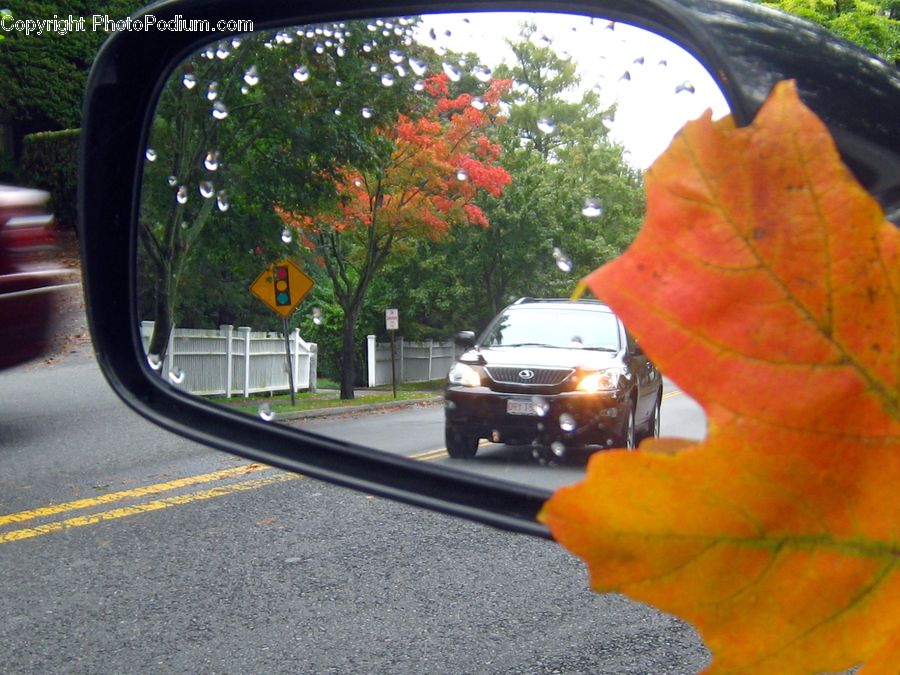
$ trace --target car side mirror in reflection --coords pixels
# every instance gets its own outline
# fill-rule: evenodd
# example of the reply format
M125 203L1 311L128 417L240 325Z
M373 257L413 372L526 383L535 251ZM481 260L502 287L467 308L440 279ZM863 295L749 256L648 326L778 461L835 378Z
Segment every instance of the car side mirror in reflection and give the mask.
M548 14L491 15L491 40L466 37L480 25L471 3L411 4L405 16L383 16L393 7L379 0L361 4L338 0L314 13L281 4L176 0L153 8L157 24L226 17L253 22L253 33L203 32L120 31L112 36L95 61L87 92L81 151L80 218L88 312L98 360L115 391L135 410L170 430L238 455L373 493L534 535L548 536L534 518L554 486L472 471L441 462L433 444L425 462L391 447L372 448L376 434L279 423L277 415L247 415L213 398L232 396L234 381L273 380L301 361L337 383L342 394L382 387L363 378L382 372L428 391L425 402L441 415L447 402L434 395L457 357L453 348L474 348L475 332L464 331L449 339L457 326L484 326L512 297L567 297L579 277L626 247L642 222L643 170L681 124L666 129L662 146L648 152L642 143L660 126L651 114L676 110L693 117L703 77L738 125L747 124L775 82L795 77L802 96L832 129L848 164L891 214L900 202L900 147L895 116L900 106L896 76L845 44L833 48L824 33L801 21L738 0L608 0L541 3ZM166 353L179 332L221 330L228 373L214 391L185 391L176 355ZM559 74L560 92L551 111L528 89L525 64ZM494 374L529 380L545 374L498 351ZM275 316L248 291L260 274L277 307L300 307L293 316ZM249 336L258 334L260 343L280 350L269 373L258 373ZM597 345L579 351L579 366L605 373L610 350ZM654 51L661 40L691 57L696 78ZM265 271L282 260L297 262L305 275L266 280ZM528 417L543 404L531 399L506 411ZM576 46L603 46L603 56L580 58ZM848 73L840 96L834 96L834 72ZM514 463L515 452L495 456L494 465ZM140 322L153 322L153 334L141 341Z
M459 347L465 350L474 349L476 337L474 331L461 331L456 334L454 342Z

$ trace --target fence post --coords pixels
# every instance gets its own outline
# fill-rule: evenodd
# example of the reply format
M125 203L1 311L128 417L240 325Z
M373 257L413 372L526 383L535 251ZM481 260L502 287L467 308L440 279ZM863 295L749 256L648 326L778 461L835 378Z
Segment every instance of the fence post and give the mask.
M405 382L404 370L405 360L405 339L401 337L400 340L400 351L399 358L400 364L399 371L400 369L399 377L398 381L401 383Z
M243 343L244 355L244 372L243 385L242 389L244 398L249 397L250 379L250 336L251 328L246 326L238 326L238 332L242 334L241 336Z
M318 346L316 343L310 345L309 364L309 392L314 395L317 391L317 368Z
M293 345L292 348L292 357L291 366L293 370L293 375L294 389L295 393L299 388L298 386L299 380L299 366L300 334L299 327L295 327L291 335Z
M153 327L155 323L154 321L141 321L141 337L145 354L149 345L150 338L152 334Z
M372 387L376 386L376 352L375 335L367 335L367 386Z
M432 338L427 341L428 347L428 380L429 382L433 379L432 372L434 342Z
M175 372L175 368L174 363L175 355L174 351L175 347L175 335L176 327L174 323L173 324L170 331L166 353L166 367L162 377L166 378L167 374Z
M231 325L220 325L220 331L224 332L225 346L225 392L226 398L231 398L232 394L233 378L233 349L232 340L234 327Z

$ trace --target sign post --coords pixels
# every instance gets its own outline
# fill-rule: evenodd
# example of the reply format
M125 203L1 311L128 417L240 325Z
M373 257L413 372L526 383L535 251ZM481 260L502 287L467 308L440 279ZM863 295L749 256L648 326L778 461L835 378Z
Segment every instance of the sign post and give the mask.
M296 405L293 367L290 347L288 318L314 285L313 280L307 275L290 259L283 259L271 264L262 272L250 286L249 290L266 305L282 317L285 343L287 367L292 407Z
M399 327L399 311L395 308L387 308L385 312L386 328L389 332L391 340L391 378L392 384L393 398L397 399L396 378L395 347L395 335L396 331Z

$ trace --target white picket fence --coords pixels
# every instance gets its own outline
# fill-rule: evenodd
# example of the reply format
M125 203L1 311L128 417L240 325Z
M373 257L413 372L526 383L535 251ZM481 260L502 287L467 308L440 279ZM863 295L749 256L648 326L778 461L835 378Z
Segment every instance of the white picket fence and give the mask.
M461 352L452 341L444 341L436 342L431 340L421 343L409 342L398 338L395 342L395 354L396 382L420 382L444 378ZM369 387L391 384L391 343L376 343L375 335L367 335L367 383Z
M283 334L271 332L253 332L251 328L225 325L216 330L176 328L171 332L164 365L164 373L175 373L178 386L186 391L201 395L247 395L254 393L290 390L285 351L285 340ZM317 344L304 342L300 337L298 328L289 335L295 389L315 391L317 371ZM146 353L155 322L145 320L141 325L141 336Z

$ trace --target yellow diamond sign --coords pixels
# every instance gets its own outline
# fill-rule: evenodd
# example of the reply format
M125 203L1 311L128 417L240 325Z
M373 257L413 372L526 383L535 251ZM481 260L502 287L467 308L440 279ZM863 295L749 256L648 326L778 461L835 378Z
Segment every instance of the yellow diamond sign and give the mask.
M313 287L315 282L307 275L292 261L288 259L283 259L272 264L258 276L254 282L250 285L249 290L266 305L283 317L288 317Z

